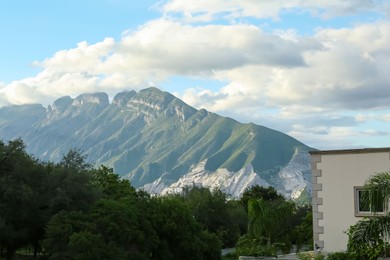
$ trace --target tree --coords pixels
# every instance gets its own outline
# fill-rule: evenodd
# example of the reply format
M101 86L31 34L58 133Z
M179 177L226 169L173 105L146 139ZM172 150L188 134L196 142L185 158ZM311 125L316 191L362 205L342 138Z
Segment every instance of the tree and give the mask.
M196 222L188 206L183 200L176 196L167 196L160 198L154 198L156 207L154 209L153 219L154 227L158 235L160 241L157 248L153 252L150 258L153 259L221 259L221 243L216 235L206 230L202 230L202 226Z
M139 196L127 180L122 180L109 168L102 166L98 169L85 170L79 167L65 167L61 162L54 176L66 183L57 183L63 192L56 196L55 205L63 210L54 216L48 225L44 245L50 257L58 259L126 259L132 256L138 259L146 259L150 251L148 243L154 243L155 231L151 229L144 219L148 216L143 212L145 201L143 195ZM69 201L78 206L70 207ZM85 200L90 205L84 205ZM83 162L76 159L77 163ZM78 179L78 183L72 182Z
M46 173L44 169L43 164L26 152L24 143L20 138L6 143L0 142L0 241L0 247L6 248L6 259L12 259L16 250L21 247L29 245L33 245L35 255L39 247L39 241L43 236L47 215L46 203L43 196L44 188L42 184L46 177Z
M85 222L86 216L83 212L79 211L62 211L52 217L46 228L45 238L43 242L46 251L52 259L70 259L70 254L68 249L68 245L70 240L70 236L75 233L81 232L85 229L86 221Z
M242 205L247 205L248 219L248 226L247 233L240 238L237 244L237 253L244 255L252 255L256 256L263 255L274 256L278 248L285 252L289 252L293 244L297 245L298 250L304 244L309 244L312 237L312 223L311 206L303 205L298 206L294 201L287 200L272 187L252 186L245 191L240 201Z
M16 249L33 246L35 258L41 249L41 243L45 234L45 227L55 213L66 210L87 210L97 197L97 193L91 186L90 164L84 162L85 157L74 151L70 151L58 164L41 162L26 152L24 143L20 138L6 143L0 142L0 248L6 248L6 259L13 259Z
M248 210L248 201L251 199L261 199L264 201L271 202L277 200L282 200L285 198L277 192L272 186L266 187L261 186L257 185L253 185L255 186L248 187L244 192L240 200L245 210Z
M93 179L92 183L94 187L98 189L103 197L104 198L114 199L114 200L126 197L133 197L136 195L136 191L131 185L129 181L125 179L121 179L117 174L115 174L112 168L109 168L102 165L99 169L92 170Z
M288 219L292 217L294 209L294 204L288 201L282 200L276 200L272 202L268 202L261 199L250 199L248 205L248 211L249 223L248 227L249 235L256 238L263 240L265 245L269 246L274 243L283 241L283 237L287 231L290 227Z
M308 245L311 249L313 245L313 226L312 207L308 205L298 205L291 220L293 228L291 235L291 242L296 245L296 252L299 252L303 245Z
M236 203L227 201L227 195L218 189L211 191L207 188L201 187L192 187L184 190L182 196L189 208L196 221L198 222L208 231L217 235L222 242L224 247L234 247L238 239L242 234L240 229L243 225L242 222L247 221L245 210L241 206Z
M68 211L87 210L98 198L98 191L93 187L92 182L93 178L91 164L85 162L86 157L82 155L79 151L74 150L70 150L62 159L59 164L48 164L49 171L47 188L47 192L50 197L49 206L53 215L63 210Z
M348 250L352 253L372 259L376 258L379 256L384 255L388 256L390 252L390 244L388 243L390 236L390 214L381 215L375 214L384 209L388 209L390 196L390 172L384 172L373 175L368 179L363 187L362 203L372 211L374 215L371 217L365 218L349 228L348 233L349 238L348 245Z
M75 149L71 149L65 154L64 154L59 164L62 167L74 170L74 171L79 172L92 169L93 164L87 162L87 156L82 154L83 153L79 150Z

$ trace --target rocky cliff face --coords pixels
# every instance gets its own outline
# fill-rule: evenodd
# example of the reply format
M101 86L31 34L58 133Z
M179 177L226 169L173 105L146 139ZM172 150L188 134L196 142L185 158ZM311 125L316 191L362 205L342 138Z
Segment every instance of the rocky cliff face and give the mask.
M226 169L219 169L215 172L211 172L205 169L206 161L201 162L180 178L172 183L166 181L163 176L151 183L146 184L141 188L149 193L154 194L163 194L180 193L187 187L197 186L210 188L211 190L216 189L220 189L233 198L240 198L246 188L256 185L265 186L263 187L273 186L283 195L287 198L298 199L305 191L311 195L311 190L310 157L307 153L297 151L288 165L282 168L275 177L273 184L262 179L254 170L251 164L250 164L236 172L232 172Z
M150 88L137 92L133 91L118 93L110 103L106 93L83 94L75 98L63 97L57 100L46 109L40 105L29 105L4 107L0 109L0 138L7 140L21 137L26 144L29 152L42 159L56 161L70 149L80 149L86 153L90 161L112 167L120 175L131 180L132 184L153 193L167 193L177 191L188 185L200 185L212 188L218 187L235 197L240 196L246 187L256 184L273 186L287 197L298 197L303 190L310 191L310 165L307 151L311 149L298 141L284 134L265 127L253 124L241 124L232 119L219 116L203 109L199 110L194 109L172 95L154 88Z

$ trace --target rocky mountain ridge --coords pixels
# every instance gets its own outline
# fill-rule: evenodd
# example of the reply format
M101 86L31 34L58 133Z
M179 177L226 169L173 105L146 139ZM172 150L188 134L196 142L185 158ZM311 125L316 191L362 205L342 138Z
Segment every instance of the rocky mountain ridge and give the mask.
M75 98L67 96L58 99L48 108L36 104L4 107L0 109L0 139L9 140L21 137L27 145L27 150L40 159L57 161L70 149L79 149L85 152L91 162L113 167L116 173L131 180L132 184L153 193L165 193L178 191L184 187L193 184L213 188L218 187L237 198L246 187L255 184L273 186L287 197L297 198L304 190L310 192L310 165L308 151L313 149L290 137L275 130L253 124L242 124L230 118L226 118L202 109L197 110L169 93L153 88L118 93L110 103L107 93L82 94Z

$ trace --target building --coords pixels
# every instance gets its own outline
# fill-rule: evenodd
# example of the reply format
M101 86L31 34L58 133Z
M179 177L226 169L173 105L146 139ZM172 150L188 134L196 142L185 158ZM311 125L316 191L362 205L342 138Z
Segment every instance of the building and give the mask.
M361 194L361 188L369 177L374 174L390 170L390 148L374 148L370 149L337 150L321 151L314 151L310 152L312 161L312 191L313 197L312 201L313 211L313 237L315 249L323 251L324 253L340 251L345 251L347 248L348 237L346 233L349 227L357 222L363 217L372 215L370 211L359 204L359 194Z

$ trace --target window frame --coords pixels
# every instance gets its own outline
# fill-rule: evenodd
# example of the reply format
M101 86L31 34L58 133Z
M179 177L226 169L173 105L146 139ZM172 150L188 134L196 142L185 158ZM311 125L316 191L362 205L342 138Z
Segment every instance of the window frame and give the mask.
M385 215L387 210L384 207L383 211L378 212L366 211L360 211L360 200L359 193L363 191L363 186L354 186L354 209L355 217L363 217L378 216Z

